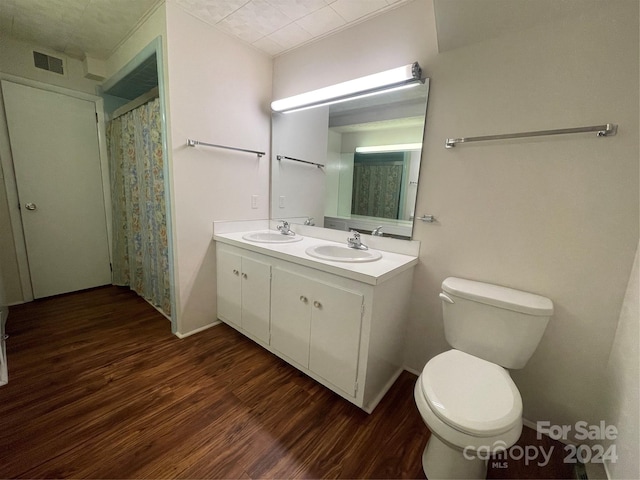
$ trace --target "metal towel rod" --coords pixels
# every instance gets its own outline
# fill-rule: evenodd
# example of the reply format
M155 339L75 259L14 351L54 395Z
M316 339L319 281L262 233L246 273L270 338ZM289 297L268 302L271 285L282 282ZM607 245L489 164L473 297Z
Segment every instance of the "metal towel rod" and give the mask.
M302 163L314 165L318 167L318 168L322 168L325 166L324 165L317 163L309 161L299 159L292 157L287 156L277 155L277 160L280 161L283 159L286 159Z
M212 147L225 149L244 152L257 154L256 155L260 158L265 155L265 152L239 148L220 145L203 142L196 140L188 139L186 144L190 147L194 147L200 145Z
M567 134L591 132L597 132L597 136L602 137L615 135L617 132L617 124L609 124L592 126L572 128L536 131L507 134L470 137L456 138L447 138L445 144L445 148L452 148L459 143L465 143L481 141L507 139L532 137L563 134Z

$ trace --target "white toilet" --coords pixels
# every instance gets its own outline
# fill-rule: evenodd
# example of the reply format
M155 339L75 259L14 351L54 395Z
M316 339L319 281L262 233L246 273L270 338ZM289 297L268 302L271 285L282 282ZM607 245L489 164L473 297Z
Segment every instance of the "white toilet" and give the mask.
M442 284L442 298L445 337L453 349L436 356L427 363L416 383L414 395L418 409L432 434L423 453L423 468L428 479L486 479L487 454L510 448L518 439L522 429L522 398L507 369L522 369L537 347L553 311L553 304L548 298L504 287L449 276Z

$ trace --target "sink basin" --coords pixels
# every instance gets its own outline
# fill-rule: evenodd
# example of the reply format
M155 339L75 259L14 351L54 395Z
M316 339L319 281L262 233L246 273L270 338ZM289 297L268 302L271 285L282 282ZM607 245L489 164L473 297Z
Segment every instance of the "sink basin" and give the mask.
M381 258L382 254L380 252L372 250L365 250L355 249L339 245L315 245L317 246L308 247L305 251L307 254L313 257L325 260L340 262L368 262L375 261Z
M262 243L290 243L300 241L304 238L298 235L285 235L275 231L259 231L245 234L242 238L249 241L253 242Z

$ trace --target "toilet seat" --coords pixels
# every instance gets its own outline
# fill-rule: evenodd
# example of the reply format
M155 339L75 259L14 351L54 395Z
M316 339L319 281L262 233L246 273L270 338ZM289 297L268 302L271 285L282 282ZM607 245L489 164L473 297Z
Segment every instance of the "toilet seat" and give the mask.
M518 389L506 370L500 366L454 349L437 356L428 362L420 377L421 389L429 405L438 418L451 427L461 432L480 437L493 436L508 431L521 422L522 402Z

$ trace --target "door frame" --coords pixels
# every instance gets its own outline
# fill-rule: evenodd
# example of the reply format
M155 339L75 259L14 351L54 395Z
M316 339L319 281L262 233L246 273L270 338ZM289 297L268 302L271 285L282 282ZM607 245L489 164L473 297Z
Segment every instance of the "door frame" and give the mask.
M16 257L24 303L34 300L21 214L19 207L18 193L6 116L4 108L4 100L0 90L0 164L2 168L7 196L11 226L16 252ZM112 238L111 201L109 181L109 172L105 133L105 118L102 98L98 96L48 84L8 74L0 73L0 80L7 81L26 86L81 99L94 103L97 119L97 131L103 195L104 201L108 248L110 263L112 259Z
M174 250L174 238L175 210L172 200L173 196L171 156L169 154L169 141L170 121L168 113L168 78L165 71L165 56L166 48L163 44L163 36L157 36L152 40L116 72L104 81L98 88L98 94L102 94L133 71L139 65L152 55L156 56L158 86L161 117L164 188L166 210L166 220L171 306L171 314L170 318L172 333L178 335L179 312L177 308L179 292L176 286L176 266ZM111 232L111 224L109 224L109 232ZM111 216L111 209L108 214Z

